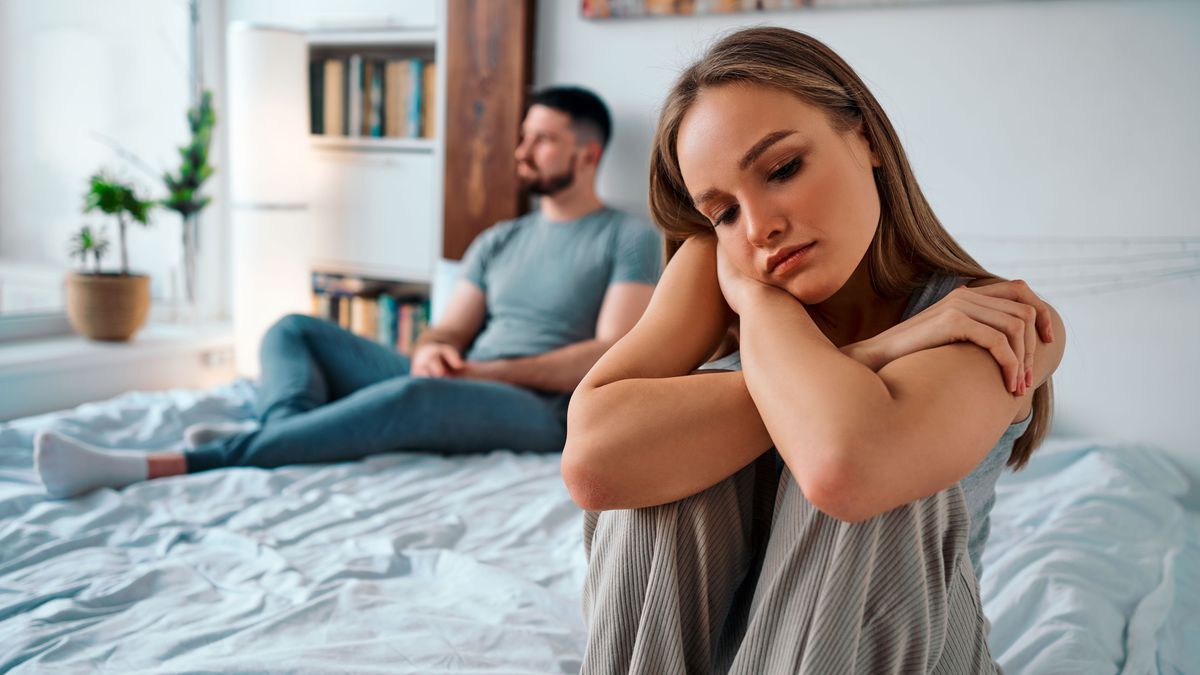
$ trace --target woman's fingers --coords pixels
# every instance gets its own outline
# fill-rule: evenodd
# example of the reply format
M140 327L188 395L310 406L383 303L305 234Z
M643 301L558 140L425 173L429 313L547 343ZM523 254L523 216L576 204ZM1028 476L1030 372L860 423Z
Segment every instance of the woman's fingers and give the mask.
M953 315L960 331L966 340L987 349L1000 366L1007 390L1021 396L1023 380L1018 381L1018 374L1023 372L1023 364L1012 348L1012 343L1008 335L964 314Z
M1013 359L1011 364L1006 361L1000 363L1005 373L1006 388L1015 393L1019 392L1025 381L1026 363L1026 324L1020 319L1009 314L979 304L969 303L961 303L953 309L960 326L965 326L961 321L966 320L991 329L992 332L979 333L975 331L967 334L969 338L984 334L988 340L993 339L993 334L999 334L1007 341L1008 349L1004 355L1012 354ZM980 344L983 348L991 350L991 344Z
M1022 334L1023 348L1017 350L1019 357L1024 361L1024 371L1021 378L1025 380L1027 386L1031 385L1034 355L1038 344L1036 322L1036 308L1030 305L1000 297L992 297L975 293L966 293L959 299L968 303L977 303L1012 316L1022 323L1021 330ZM993 322L993 328L1002 328Z
M1036 321L1037 331L1043 341L1048 343L1054 341L1052 322L1049 305L1034 293L1030 287L1022 280L1013 280L982 286L966 288L965 290L987 296L1004 298L1032 306L1036 312Z

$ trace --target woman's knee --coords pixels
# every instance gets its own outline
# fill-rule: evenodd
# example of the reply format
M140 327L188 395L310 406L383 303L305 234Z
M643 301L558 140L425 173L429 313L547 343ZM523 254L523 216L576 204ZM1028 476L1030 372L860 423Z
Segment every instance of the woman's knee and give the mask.
M706 548L723 544L740 547L749 547L752 501L751 484L747 477L739 473L698 493L677 501L649 507L608 511L593 515L595 536L603 538L612 544L641 546L667 538L677 545Z

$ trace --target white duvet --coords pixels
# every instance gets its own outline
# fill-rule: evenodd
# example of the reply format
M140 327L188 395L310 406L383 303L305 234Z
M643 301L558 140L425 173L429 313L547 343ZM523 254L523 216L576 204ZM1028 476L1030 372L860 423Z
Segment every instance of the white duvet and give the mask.
M47 426L113 447L158 447L177 442L183 428L192 422L249 417L254 388L241 381L207 392L136 393L62 413L0 425L0 672L210 672L569 673L578 671L584 636L578 596L583 572L580 519L559 478L557 457L496 452L483 456L448 458L422 454L384 455L353 463L263 470L233 469L144 483L119 492L104 490L69 502L45 500L30 466L32 433ZM1002 480L982 582L995 656L1008 672L1185 672L1200 660L1200 537L1196 515L1186 516L1174 500L1184 487L1171 465L1151 450L1057 441L1040 450L1029 470Z

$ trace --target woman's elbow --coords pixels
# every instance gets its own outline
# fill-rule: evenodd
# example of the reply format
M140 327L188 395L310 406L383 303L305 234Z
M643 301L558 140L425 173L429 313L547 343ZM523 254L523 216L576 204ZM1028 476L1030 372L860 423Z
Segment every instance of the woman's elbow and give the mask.
M572 397L568 410L567 435L560 466L563 480L573 501L584 510L601 511L610 508L606 496L612 493L608 490L602 459L603 448L599 447L598 431L603 427L594 419L595 405L591 399L592 389L588 387L580 387Z
M561 459L561 473L571 499L582 509L589 511L602 511L611 509L611 490L598 462L580 439L573 439L569 436Z
M851 468L831 462L823 466L811 467L799 473L793 472L797 483L806 499L817 509L829 516L843 522L854 523L865 521L881 513L870 498L870 490L865 486L861 476Z

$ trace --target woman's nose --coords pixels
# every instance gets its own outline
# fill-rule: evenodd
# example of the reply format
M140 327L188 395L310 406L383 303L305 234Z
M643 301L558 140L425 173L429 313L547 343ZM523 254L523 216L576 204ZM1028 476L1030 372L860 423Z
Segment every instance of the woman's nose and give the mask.
M784 226L784 220L774 213L768 208L763 206L755 207L748 205L742 205L743 215L745 220L746 234L748 242L757 247L763 248L770 247L782 234Z

